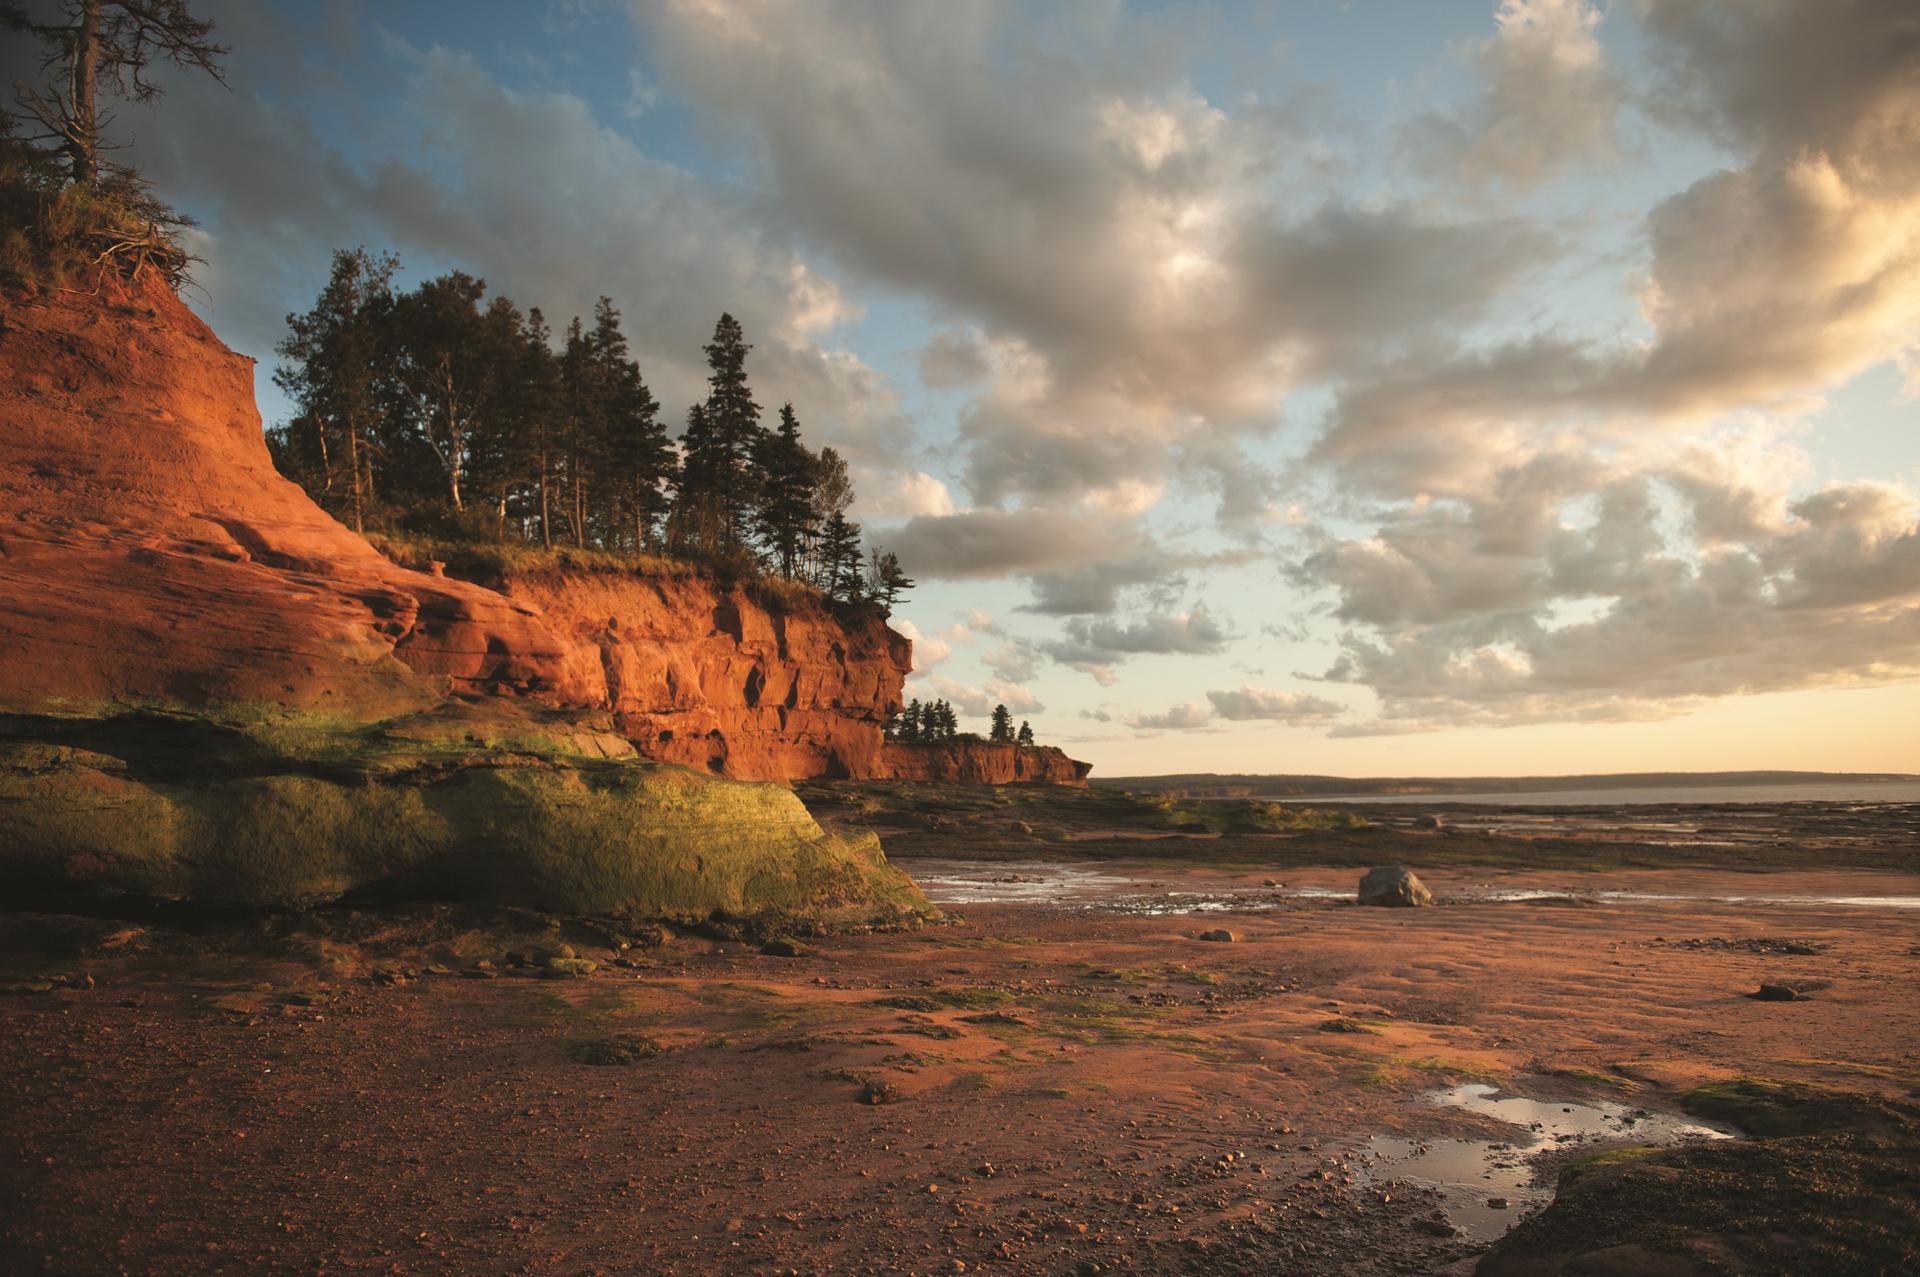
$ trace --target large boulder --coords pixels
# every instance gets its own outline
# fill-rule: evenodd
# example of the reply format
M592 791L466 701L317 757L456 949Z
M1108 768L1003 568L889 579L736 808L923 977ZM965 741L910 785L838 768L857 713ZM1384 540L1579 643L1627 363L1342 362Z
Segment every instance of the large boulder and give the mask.
M1358 890L1358 904L1365 905L1396 907L1415 907L1433 904L1432 892L1408 869L1400 864L1373 867L1361 879Z

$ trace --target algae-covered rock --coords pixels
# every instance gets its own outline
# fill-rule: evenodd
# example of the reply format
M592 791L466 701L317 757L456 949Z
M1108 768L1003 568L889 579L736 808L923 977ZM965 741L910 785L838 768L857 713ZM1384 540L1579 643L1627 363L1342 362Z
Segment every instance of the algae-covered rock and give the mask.
M482 900L554 911L699 920L718 912L741 917L871 918L932 909L871 836L846 840L823 831L791 791L780 785L726 781L680 767L496 745L480 749L359 729L196 732L190 752L169 746L181 720L130 716L54 721L13 716L0 724L0 808L7 812L9 837L0 848L0 881L217 904L298 908L356 894Z

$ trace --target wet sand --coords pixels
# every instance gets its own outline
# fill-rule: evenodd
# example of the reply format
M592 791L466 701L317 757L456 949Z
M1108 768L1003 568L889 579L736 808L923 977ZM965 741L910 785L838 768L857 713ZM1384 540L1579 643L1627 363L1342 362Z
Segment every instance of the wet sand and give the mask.
M1538 1100L1624 1104L1667 1115L1690 1085L1753 1075L1904 1098L1920 1090L1919 917L1911 910L1832 904L1605 898L1602 892L1796 898L1920 895L1914 875L1845 872L1431 873L1440 907L1370 910L1265 887L1352 889L1351 871L1100 866L1128 881L1108 899L963 905L964 922L919 931L820 939L803 958L766 957L747 944L684 936L642 955L579 949L608 963L587 979L421 977L393 988L363 978L369 961L470 963L474 936L417 944L419 919L396 914L387 935L343 942L290 926L181 937L154 931L64 962L9 955L5 978L90 974L95 986L0 997L0 1027L13 1065L0 1081L0 1268L21 1272L906 1273L1421 1273L1469 1261L1485 1242L1441 1234L1438 1193L1369 1163L1392 1139L1513 1142L1522 1128L1422 1097L1475 1081ZM624 1067L579 1063L581 1046L639 1033L666 1049ZM1133 909L1133 897L1184 890L1258 907L1171 914ZM1811 992L1787 1004L1748 1000L1759 983L1786 980ZM1548 900L1468 902L1487 889L1551 891ZM1234 944L1195 938L1219 925L1238 933Z

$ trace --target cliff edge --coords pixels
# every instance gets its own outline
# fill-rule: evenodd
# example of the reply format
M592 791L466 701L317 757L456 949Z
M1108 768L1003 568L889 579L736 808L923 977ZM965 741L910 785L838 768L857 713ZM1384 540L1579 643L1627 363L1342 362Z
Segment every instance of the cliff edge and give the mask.
M392 563L272 469L252 395L252 369L157 281L114 298L47 292L0 298L0 797L11 839L0 851L0 874L24 882L240 903L306 904L354 892L419 889L593 911L694 916L711 910L853 914L926 908L924 900L873 846L847 844L822 832L786 788L716 779L866 774L879 764L882 723L897 705L910 649L879 620L839 632L822 604L775 616L742 593L699 578L527 579L496 588Z

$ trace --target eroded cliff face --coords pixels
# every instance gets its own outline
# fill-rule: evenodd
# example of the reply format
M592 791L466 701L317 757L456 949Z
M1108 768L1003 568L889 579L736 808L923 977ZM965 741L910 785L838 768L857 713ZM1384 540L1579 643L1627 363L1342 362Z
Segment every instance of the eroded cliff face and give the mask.
M1069 758L1062 750L1051 746L1032 747L978 740L954 740L927 744L888 743L883 754L882 773L886 778L985 784L1038 783L1081 785L1091 771L1091 764Z
M836 610L813 595L769 605L741 587L724 588L703 577L570 572L513 575L497 582L506 599L536 611L569 650L569 689L585 706L603 710L642 755L748 779L872 778L883 774L883 723L901 708L904 679L910 668L911 646L875 612Z
M856 845L823 832L788 789L719 779L870 774L907 665L907 646L876 618L844 626L816 600L777 616L745 595L695 578L532 578L493 588L393 564L273 471L252 399L252 371L161 285L115 299L62 294L0 297L0 802L9 824L0 846L0 882L258 904L308 904L356 891L427 891L585 911L698 917L709 911L852 918L927 911L926 901L873 845Z
M0 341L0 685L0 712L116 703L288 708L374 722L461 697L606 713L642 756L753 780L878 775L884 719L898 710L911 647L873 614L842 615L810 596L771 609L743 590L693 576L547 572L481 584L396 565L333 519L271 466L252 397L252 364L229 350L168 291L156 286L117 302L50 294L6 303Z
M120 301L54 294L8 299L0 306L0 646L0 710L103 703L262 704L372 719L426 707L451 693L528 688L565 696L570 673L564 649L531 610L478 587L404 570L387 561L272 469L252 396L252 363L230 351L163 286L155 284Z

